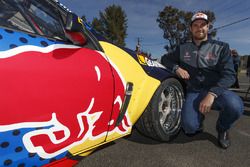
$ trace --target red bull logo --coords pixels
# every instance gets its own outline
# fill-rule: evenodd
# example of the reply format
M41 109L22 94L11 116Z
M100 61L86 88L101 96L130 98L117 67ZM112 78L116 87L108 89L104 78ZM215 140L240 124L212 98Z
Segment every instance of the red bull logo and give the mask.
M109 62L102 53L85 48L81 48L69 45L56 44L43 48L32 46L22 46L9 50L0 52L0 90L1 94L0 99L0 132L24 128L37 128L25 134L22 140L27 150L32 153L36 153L43 158L51 158L60 154L87 140L94 140L107 135L107 132L112 133L116 132L122 134L126 133L132 127L128 116L126 115L119 127L115 126L116 120L119 114L122 102L124 99L124 81L115 65Z

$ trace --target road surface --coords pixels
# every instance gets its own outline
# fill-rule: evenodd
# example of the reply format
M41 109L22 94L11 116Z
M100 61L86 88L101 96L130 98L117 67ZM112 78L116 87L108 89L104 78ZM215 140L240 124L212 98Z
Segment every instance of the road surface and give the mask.
M215 129L215 125L218 115L217 111L211 111L206 117L204 124L205 125L204 133L198 135L193 137L188 137L181 133L174 140L169 143L162 143L152 140L141 135L135 130L132 132L131 136L117 140L86 157L76 167L249 167L250 165L250 93L248 98L244 100L245 93L250 82L243 72L239 76L240 80L240 89L235 90L242 98L244 101L244 114L240 119L233 127L230 132L230 135L232 144L230 148L226 150L220 148L217 143L217 133Z

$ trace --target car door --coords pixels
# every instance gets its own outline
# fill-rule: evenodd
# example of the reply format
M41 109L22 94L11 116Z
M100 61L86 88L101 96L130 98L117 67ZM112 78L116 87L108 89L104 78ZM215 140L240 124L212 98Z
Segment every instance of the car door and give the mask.
M111 113L113 109L114 99L114 76L119 75L114 73L112 67L103 53L92 48L93 44L89 44L90 40L83 45L75 45L68 39L63 26L63 22L57 10L50 1L40 0L20 0L16 1L0 0L0 7L1 11L0 28L0 111L0 143L2 143L0 150L0 161L6 164L13 165L17 165L23 162L29 166L34 165L40 166L53 160L61 158L68 154L68 150L72 150L71 155L101 143L105 140L110 123ZM43 159L37 163L35 159ZM121 92L124 90L121 84Z

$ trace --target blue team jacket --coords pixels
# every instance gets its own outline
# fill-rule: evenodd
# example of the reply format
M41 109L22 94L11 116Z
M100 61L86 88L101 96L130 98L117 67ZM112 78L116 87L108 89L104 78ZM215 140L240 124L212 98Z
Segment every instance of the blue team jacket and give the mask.
M235 81L235 76L236 74L234 69L233 60L230 54L229 44L223 42L210 39L202 42L200 46L196 46L194 42L191 41L184 44L177 46L175 52L172 54L164 55L161 60L161 63L171 70L173 70L176 65L178 65L182 68L188 71L190 76L190 79L186 81L188 90L201 91L199 90L205 89L216 94L218 97L223 91L223 89L229 88Z

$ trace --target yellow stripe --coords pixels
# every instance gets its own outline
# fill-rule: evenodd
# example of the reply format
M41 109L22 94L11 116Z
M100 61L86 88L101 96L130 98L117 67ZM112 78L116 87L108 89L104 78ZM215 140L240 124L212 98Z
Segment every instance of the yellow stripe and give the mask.
M134 85L133 93L131 99L131 101L128 107L128 113L132 124L134 124L140 116L145 109L155 91L160 84L160 81L157 80L147 75L140 65L136 62L134 58L129 55L128 53L117 47L116 46L106 42L100 42L101 46L102 46L107 57L117 66L119 70L126 82L132 82Z
M131 99L130 103L128 107L128 112L127 114L132 124L133 125L141 115L145 109L151 98L161 82L147 75L137 61L127 53L121 49L109 43L105 42L99 42L103 48L106 55L109 59L117 68L117 69L122 76L125 82L132 82L134 85ZM95 140L91 140L87 139L84 143L80 144L69 150L70 153L74 155L81 153L83 153L78 156L85 156L89 154L95 147L124 136L132 132L132 125L126 134L122 134L114 132L114 133L108 135L104 143L105 136ZM138 57L142 63L145 61L139 57Z

